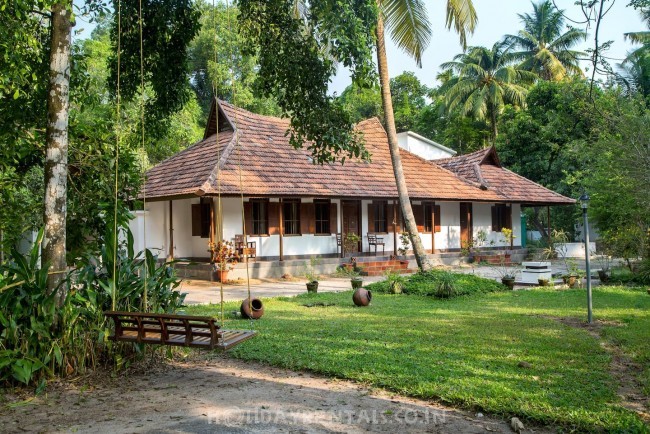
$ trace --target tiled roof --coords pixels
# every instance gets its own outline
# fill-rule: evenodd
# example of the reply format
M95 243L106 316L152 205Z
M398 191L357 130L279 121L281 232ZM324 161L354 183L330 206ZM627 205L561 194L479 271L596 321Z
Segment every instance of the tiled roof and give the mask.
M530 204L574 204L575 200L559 194L513 172L502 167L495 149L490 147L466 155L433 161L437 164L454 172L462 177L478 183L484 188L495 191L502 197L509 201Z
M292 148L285 133L289 127L289 120L254 114L224 102L219 102L221 116L229 123L220 122L217 147L215 128L206 129L207 138L156 166L148 172L145 196L149 199L208 194L234 195L242 193L248 196L298 196L396 198L397 194L385 130L376 117L359 123L356 128L363 133L366 146L372 156L372 162L346 160L345 165L337 164L313 165L308 150ZM469 177L465 178L443 167L401 150L401 156L410 196L414 199L485 201L491 202L511 200L495 189L480 189L480 182ZM209 125L216 124L214 109Z

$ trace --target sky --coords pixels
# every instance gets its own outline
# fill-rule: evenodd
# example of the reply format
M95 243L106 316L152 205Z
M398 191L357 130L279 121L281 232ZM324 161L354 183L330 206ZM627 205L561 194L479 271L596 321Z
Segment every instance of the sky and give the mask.
M432 42L423 55L422 68L418 68L415 62L410 57L394 46L387 34L387 53L390 77L395 77L405 71L413 71L423 84L432 87L437 86L435 77L439 71L439 65L452 59L457 54L463 52L457 34L446 29L445 24L446 1L438 0L425 0L433 30ZM517 14L532 13L531 1L526 0L473 0L478 17L478 24L474 34L468 38L468 46L478 45L490 47L507 33L514 34L523 27ZM600 32L600 41L615 41L606 55L619 60L611 60L611 65L619 62L634 45L624 41L623 33L645 29L637 11L627 5L630 0L615 0L614 6L602 22ZM583 18L582 13L572 0L555 0L558 7L564 10L568 17L577 21ZM330 91L340 93L351 83L347 70L340 70L330 85ZM593 33L590 28L588 37L584 44L577 48L583 51L593 45Z
M445 16L446 0L424 0L428 10L433 32L431 44L423 56L421 70L410 57L394 46L388 36L387 51L390 77L395 77L405 71L413 71L423 84L432 87L437 85L435 77L439 71L439 64L452 60L454 56L462 51L457 34L445 28ZM479 20L474 34L468 37L468 46L479 45L490 47L508 33L515 34L522 26L518 14L532 13L531 1L525 0L473 0ZM612 40L613 44L606 55L611 58L611 65L619 63L634 46L622 38L625 32L644 30L645 26L636 10L627 6L630 0L609 0L607 4L614 3L612 8L601 24L600 41ZM340 94L351 82L348 71L341 67L329 86L330 92ZM575 0L555 0L558 7L565 10L565 14L572 19L578 21L584 18L578 7L574 5ZM89 37L94 25L79 19L76 29L75 38L85 38ZM589 34L585 42L577 48L583 51L593 46L593 29L587 29ZM583 69L589 65L583 62Z

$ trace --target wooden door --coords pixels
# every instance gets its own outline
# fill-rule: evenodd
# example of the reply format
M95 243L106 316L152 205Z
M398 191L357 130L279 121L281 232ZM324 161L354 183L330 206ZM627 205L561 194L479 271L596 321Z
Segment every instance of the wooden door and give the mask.
M342 201L341 205L342 217L342 227L343 237L349 233L353 233L357 235L361 238L360 205L361 205L360 201ZM346 253L354 253L360 251L360 242L355 251L355 252L346 251Z
M469 246L472 241L473 228L472 215L472 203L462 202L460 204L460 220L461 242L461 248Z

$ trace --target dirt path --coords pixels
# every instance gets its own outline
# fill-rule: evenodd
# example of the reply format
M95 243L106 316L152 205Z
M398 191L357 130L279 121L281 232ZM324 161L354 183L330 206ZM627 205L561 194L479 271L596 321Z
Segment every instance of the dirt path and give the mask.
M405 433L413 432L458 433L513 432L506 422L421 401L398 397L349 382L323 378L218 356L213 359L159 366L152 372L101 380L88 378L51 387L47 395L35 399L27 405L0 409L0 430L7 433L30 432L183 432L192 433L289 432L312 433L353 432Z

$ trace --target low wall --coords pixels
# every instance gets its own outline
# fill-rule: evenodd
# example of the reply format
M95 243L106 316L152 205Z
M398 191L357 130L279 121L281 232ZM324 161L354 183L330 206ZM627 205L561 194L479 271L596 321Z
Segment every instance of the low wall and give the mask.
M572 258L585 258L585 247L584 243L577 242L575 243L566 243L555 248L559 258L565 257ZM595 242L590 242L589 245L590 255L594 255L596 252L596 246Z

